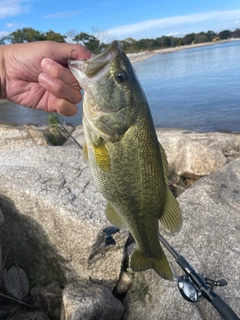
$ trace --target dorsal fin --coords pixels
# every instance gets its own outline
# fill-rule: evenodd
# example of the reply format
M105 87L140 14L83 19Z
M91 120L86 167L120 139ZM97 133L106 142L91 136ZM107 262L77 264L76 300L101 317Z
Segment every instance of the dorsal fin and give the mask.
M178 203L176 199L173 195L168 186L167 189L165 204L163 213L160 218L161 223L167 231L173 234L177 232L181 229L182 223L182 217L181 210Z

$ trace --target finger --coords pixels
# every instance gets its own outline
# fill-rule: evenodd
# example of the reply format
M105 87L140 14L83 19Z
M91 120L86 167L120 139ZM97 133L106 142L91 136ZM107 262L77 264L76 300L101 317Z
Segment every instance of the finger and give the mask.
M61 63L62 64L66 64L67 60L67 58L72 50L76 50L72 52L71 57L74 59L82 60L83 59L90 59L94 54L85 47L79 44L70 44L64 43L66 44L60 43L54 43L54 45L52 49L55 60Z
M50 75L46 73L41 73L38 78L39 84L43 87L49 92L55 96L62 99L67 100L71 103L76 104L80 102L82 98L81 92L77 89L59 79L55 78Z
M80 90L80 87L77 80L69 70L53 60L48 58L44 58L41 62L41 66L44 72L48 73L49 74L53 77L57 78L75 87L79 90Z
M64 116L75 116L78 111L78 109L76 105L71 103L67 100L59 98L55 96L51 95L49 98L49 103L51 106L50 111L56 111L60 114Z

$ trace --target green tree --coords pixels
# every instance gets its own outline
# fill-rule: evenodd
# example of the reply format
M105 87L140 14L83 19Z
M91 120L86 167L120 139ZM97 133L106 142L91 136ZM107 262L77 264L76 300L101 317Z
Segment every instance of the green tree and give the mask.
M204 33L205 32L201 32L197 34L195 34L194 39L195 39L195 43L202 43L211 41L209 39L209 38L208 34Z
M159 38L159 37L155 39L152 44L153 49L158 49L163 47L162 38Z
M207 33L207 35L209 39L209 41L211 41L218 36L217 35L214 31L209 30Z
M142 39L138 41L135 44L135 48L140 51L143 50L150 50L152 48L152 44L154 40L152 39Z
M85 46L91 51L96 54L100 53L101 51L100 41L94 36L92 35L90 35L84 32L81 32L72 39L78 43L82 43Z
M126 39L122 41L120 41L120 44L122 48L125 52L129 52L127 53L133 52L137 50L136 47L136 43L138 42L134 39L129 37L129 38Z
M10 41L12 43L20 43L37 41L42 40L46 40L46 36L42 33L38 31L31 28L25 28L21 29L18 29L10 34L10 35L5 38Z
M172 45L171 38L167 36L164 36L163 39L163 46L166 47L170 47Z
M182 38L184 39L182 40L184 45L188 45L193 43L195 39L195 33L190 33L192 34L188 34Z
M177 45L177 46L181 46L184 45L183 40L183 38L178 38Z
M233 32L233 37L238 38L240 38L240 29L238 28L234 30L236 31Z
M228 30L224 30L218 34L219 38L225 40L223 39L227 39L230 38L231 34L232 33Z
M66 36L64 35L59 34L61 33L56 33L52 30L48 30L50 31L46 32L46 35L45 40L49 40L59 42L65 42L65 40Z
M3 38L0 38L0 45L5 45L5 37L1 37Z

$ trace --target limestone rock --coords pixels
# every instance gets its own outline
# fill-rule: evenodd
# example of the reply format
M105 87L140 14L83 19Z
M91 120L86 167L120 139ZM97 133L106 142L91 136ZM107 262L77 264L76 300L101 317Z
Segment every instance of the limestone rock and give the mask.
M48 314L51 318L53 320L59 320L60 318L61 310L62 294L62 290L58 282L56 281L44 287L39 286L32 289L30 293L32 297L32 304L38 309L42 310Z
M203 134L179 130L158 129L157 131L158 137L165 150L169 164L170 172L174 171L177 175L191 178L196 176L201 177L209 174L219 168L225 165L227 161L220 143L211 144L209 140L213 139L213 135L208 137L207 134ZM240 135L239 137L239 149L240 147ZM227 136L226 139L230 139Z
M45 134L43 130L38 128L29 126L22 127L2 126L4 125L0 126L0 151L7 150L18 150L28 147L26 148L31 147L36 145L40 146L44 146L48 145L47 141L45 137Z
M22 300L29 290L29 282L26 274L21 268L14 266L9 269L9 270L4 272L3 275L3 284L9 294L20 300Z
M16 151L0 151L0 207L4 215L4 223L0 228L0 238L4 256L11 245L11 250L8 255L8 265L16 261L25 271L31 281L36 281L42 285L46 285L56 280L62 284L79 279L91 279L107 286L112 289L118 281L125 252L124 246L128 236L127 230L113 235L118 245L105 247L105 235L103 231L109 224L105 216L105 209L106 203L93 182L89 167L82 162L81 151L76 145L66 147L34 147Z
M189 261L196 271L212 279L219 279L224 278L229 282L226 287L214 288L221 297L239 316L240 284L239 237L240 227L240 159L237 159L208 176L201 179L178 198L184 219L182 230L174 237L165 237L173 247ZM161 279L154 271L150 270L145 272L135 273L133 284L128 292L124 302L126 310L124 319L129 320L136 319L141 320L164 319L189 319L218 320L222 319L210 303L204 300L195 304L190 304L182 298L177 288L177 284ZM183 273L170 254L165 250L175 275L179 276Z
M63 291L63 300L62 309L61 320L89 320L93 319L104 320L119 320L123 317L124 309L122 303L113 296L110 290L102 286L95 284L89 284L74 282L66 286Z
M116 288L117 292L120 294L126 293L130 287L132 283L133 278L131 274L127 272L123 272L120 278Z

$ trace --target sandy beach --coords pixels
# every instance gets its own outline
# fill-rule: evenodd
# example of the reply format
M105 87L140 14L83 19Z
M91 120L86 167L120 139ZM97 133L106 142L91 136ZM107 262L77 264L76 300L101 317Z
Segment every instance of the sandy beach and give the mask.
M162 49L150 51L144 51L136 53L132 53L128 54L127 55L131 62L134 63L140 62L148 59L157 54L163 54L175 52L182 50L186 50L200 47L209 46L223 43L235 41L240 41L240 39L238 38L237 39L223 40L219 41L202 43L198 44L194 44L188 45Z

